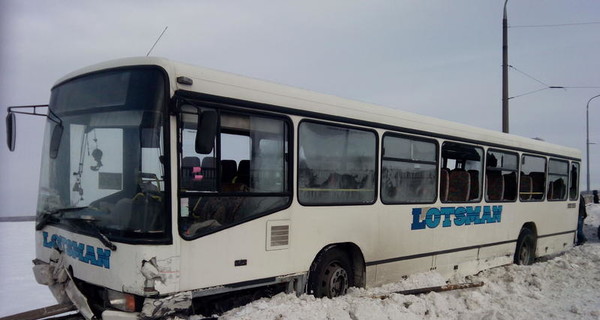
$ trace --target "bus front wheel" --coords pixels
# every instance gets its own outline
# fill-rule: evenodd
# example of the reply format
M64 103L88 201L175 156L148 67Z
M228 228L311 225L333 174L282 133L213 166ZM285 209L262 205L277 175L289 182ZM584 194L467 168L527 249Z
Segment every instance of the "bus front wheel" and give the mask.
M314 262L309 275L309 293L312 293L316 298L327 297L332 298L346 294L347 290L354 285L354 276L351 261L345 252L337 248L333 248L322 253Z
M530 229L525 228L522 229L517 241L516 252L515 250L514 262L519 265L529 265L533 264L535 257L535 236Z

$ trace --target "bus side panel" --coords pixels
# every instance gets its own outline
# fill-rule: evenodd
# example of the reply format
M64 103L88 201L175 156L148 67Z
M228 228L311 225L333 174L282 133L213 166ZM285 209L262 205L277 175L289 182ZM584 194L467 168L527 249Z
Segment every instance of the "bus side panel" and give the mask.
M429 271L433 265L433 256L425 256L427 257L416 258L380 264L377 267L377 277L375 283L367 284L372 287L379 286L388 283L400 281L402 278L412 274Z

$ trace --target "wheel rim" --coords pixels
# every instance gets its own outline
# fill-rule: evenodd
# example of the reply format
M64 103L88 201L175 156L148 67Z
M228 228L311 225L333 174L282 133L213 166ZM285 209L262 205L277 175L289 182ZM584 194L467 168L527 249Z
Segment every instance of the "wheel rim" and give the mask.
M326 275L328 275L327 290L327 296L331 298L343 295L347 292L348 286L348 274L345 269L336 263L332 263L326 270Z

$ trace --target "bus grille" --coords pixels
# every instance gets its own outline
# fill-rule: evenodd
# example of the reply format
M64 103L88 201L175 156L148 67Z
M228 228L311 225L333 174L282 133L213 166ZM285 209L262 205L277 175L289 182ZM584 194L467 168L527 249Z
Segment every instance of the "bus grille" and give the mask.
M270 245L271 247L286 246L289 244L289 225L281 225L277 226L271 226L271 234Z

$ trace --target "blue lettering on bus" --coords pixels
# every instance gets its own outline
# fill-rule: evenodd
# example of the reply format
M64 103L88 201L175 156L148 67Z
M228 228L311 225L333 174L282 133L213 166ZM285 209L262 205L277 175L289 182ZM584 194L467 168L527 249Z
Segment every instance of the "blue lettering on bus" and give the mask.
M56 248L62 252L66 252L67 255L82 262L96 266L110 269L110 260L111 250L107 249L97 248L93 246L77 242L54 233L50 238L48 232L43 232L43 246L47 248Z
M413 208L412 211L413 220L411 226L411 230L417 230L429 228L431 229L439 227L440 225L444 228L455 226L476 225L494 223L500 223L502 214L502 205L495 206L476 206L454 207L443 207L439 208L433 207L428 209L422 219L423 208Z

